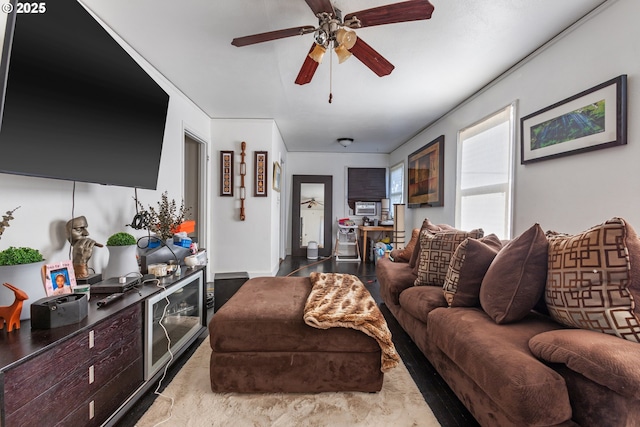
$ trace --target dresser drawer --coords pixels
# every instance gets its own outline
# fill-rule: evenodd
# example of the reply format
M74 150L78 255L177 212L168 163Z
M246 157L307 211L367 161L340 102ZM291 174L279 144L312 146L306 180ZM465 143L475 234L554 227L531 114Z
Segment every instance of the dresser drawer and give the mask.
M66 341L62 344L5 373L5 418L8 425L37 425L43 419L48 424L66 417L75 406L69 406L70 401L81 402L98 392L100 388L111 381L140 358L143 352L142 337L142 313L139 303L127 309L115 316L97 324L91 331ZM140 372L127 380L142 382L143 375L141 367Z
M4 401L5 413L14 412L33 399L70 377L78 376L85 370L84 365L90 354L88 346L89 339L86 333L65 341L64 343L49 350L5 372L4 377Z
M119 375L114 377L86 401L78 404L58 425L63 426L73 427L82 426L99 426L111 416L143 383L143 359L140 353L138 358L132 362L129 366L124 366Z

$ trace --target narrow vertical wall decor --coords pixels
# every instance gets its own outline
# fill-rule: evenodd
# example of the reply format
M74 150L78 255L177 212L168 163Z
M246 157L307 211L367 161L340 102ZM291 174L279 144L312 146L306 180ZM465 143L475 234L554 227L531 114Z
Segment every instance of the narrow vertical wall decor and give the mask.
M254 197L267 197L267 171L268 165L267 161L268 155L267 151L255 151L254 154Z
M246 171L245 154L246 146L246 142L243 141L241 144L241 153L240 174L241 178L240 195L240 200L241 204L240 209L240 220L242 221L246 220L244 203L246 196L245 179Z
M220 196L233 196L234 188L233 183L234 161L234 151L220 151L220 167L221 171L220 180Z

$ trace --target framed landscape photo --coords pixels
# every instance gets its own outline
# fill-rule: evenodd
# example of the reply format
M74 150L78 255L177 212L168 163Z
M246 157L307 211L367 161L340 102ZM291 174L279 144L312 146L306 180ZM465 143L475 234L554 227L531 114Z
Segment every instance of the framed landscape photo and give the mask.
M254 197L267 197L267 173L268 165L267 161L268 155L267 151L254 151Z
M234 164L234 151L221 151L220 156L220 196L227 196L232 197L234 192L233 182Z
M408 207L433 206L443 206L444 186L444 134L437 138L418 150L408 156Z
M627 75L622 75L529 115L521 118L521 164L626 144L627 140Z

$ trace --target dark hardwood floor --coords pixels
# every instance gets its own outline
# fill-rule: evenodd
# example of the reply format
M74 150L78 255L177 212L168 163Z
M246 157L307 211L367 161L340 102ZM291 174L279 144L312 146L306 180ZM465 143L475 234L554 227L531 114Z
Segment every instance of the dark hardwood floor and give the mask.
M277 276L308 276L312 271L345 273L357 275L368 289L378 304L387 321L397 351L429 406L443 427L472 427L479 425L463 405L409 337L400 326L391 313L381 301L374 263L336 262L334 258L330 258L315 260L309 260L304 257L288 257L281 263ZM117 427L133 427L155 400L154 387L118 422ZM206 332L179 358L171 365L160 389L162 391L207 336ZM213 309L209 309L208 319L213 315Z

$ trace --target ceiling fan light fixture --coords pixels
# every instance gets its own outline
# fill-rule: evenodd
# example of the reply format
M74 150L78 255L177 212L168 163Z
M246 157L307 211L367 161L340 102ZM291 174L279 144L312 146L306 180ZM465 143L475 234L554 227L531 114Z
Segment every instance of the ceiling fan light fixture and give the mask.
M344 45L340 44L334 50L339 59L339 63L342 63L351 57L352 53L348 50L346 48Z
M351 145L352 142L353 144L354 139L352 138L338 138L337 140L339 144L346 148L347 147Z
M341 28L336 31L335 37L337 42L346 49L349 50L354 46L357 40L357 34L353 31L343 29L345 28Z
M323 57L326 52L326 51L325 47L318 44L317 43L311 53L310 52L308 56L312 59L319 64L322 62Z

